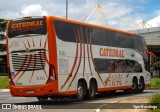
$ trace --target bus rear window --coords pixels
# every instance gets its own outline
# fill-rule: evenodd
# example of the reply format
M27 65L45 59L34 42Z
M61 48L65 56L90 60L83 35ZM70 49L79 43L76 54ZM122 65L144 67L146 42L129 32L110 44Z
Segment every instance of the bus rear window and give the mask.
M44 18L23 18L23 19L11 21L9 25L8 32L8 37L11 38L18 36L22 36L28 34L38 34L45 35L46 33L46 19Z

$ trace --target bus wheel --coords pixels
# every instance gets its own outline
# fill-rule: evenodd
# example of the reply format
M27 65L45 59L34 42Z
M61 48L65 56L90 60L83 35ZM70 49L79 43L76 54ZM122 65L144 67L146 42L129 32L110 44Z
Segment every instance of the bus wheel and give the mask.
M132 82L132 87L131 91L132 93L136 93L138 90L138 83L137 79L134 78Z
M138 92L141 92L139 93L143 92L143 91L145 87L144 79L141 78L138 86Z
M95 97L96 90L96 86L94 82L92 81L91 80L90 85L88 91L88 99L94 99Z
M42 97L37 97L37 98L40 102L44 102L48 101L48 97L46 96L40 96Z
M78 84L77 88L78 94L76 95L77 101L83 101L84 97L84 93L85 89L84 91L84 86L82 82L78 82Z

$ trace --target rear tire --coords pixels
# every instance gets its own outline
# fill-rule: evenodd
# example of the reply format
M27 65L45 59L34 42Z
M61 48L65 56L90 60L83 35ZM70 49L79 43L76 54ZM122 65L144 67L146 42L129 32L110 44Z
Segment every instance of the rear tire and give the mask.
M137 93L138 91L138 83L137 79L134 78L132 82L132 87L131 92L133 93Z
M140 81L138 87L138 92L140 93L144 91L145 85L144 79L140 79Z
M96 90L96 86L94 82L92 81L91 80L89 88L87 93L88 99L94 99L95 97Z
M128 93L126 94L130 93L134 93L138 92L138 82L136 78L135 77L132 81L132 88L130 89L126 89L125 88L124 93Z
M85 91L84 86L82 82L78 82L78 84L77 88L78 94L76 96L77 101L83 101L84 97L84 93Z
M46 96L40 96L42 97L37 97L37 98L40 102L44 102L48 101L48 97Z

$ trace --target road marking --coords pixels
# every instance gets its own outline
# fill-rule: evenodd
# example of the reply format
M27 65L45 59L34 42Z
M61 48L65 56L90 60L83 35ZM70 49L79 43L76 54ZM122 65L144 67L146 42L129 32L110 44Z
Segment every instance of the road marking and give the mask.
M96 108L96 112L100 112L100 109L106 105L107 104L105 104L101 105L97 110ZM117 101L118 100L111 102L112 103L116 103Z
M106 105L107 104L105 104L101 105L97 110L96 108L96 112L100 112L100 109Z
M112 101L114 102L110 102L112 103L116 103L118 101Z

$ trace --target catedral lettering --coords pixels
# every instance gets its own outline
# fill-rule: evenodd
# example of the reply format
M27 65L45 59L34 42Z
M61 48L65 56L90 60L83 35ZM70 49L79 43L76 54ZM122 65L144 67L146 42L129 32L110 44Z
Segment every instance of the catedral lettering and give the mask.
M43 21L32 21L30 22L23 22L12 24L12 28L14 29L19 28L30 27L43 26Z
M100 56L114 57L124 57L124 50L115 49L105 48L100 48Z

